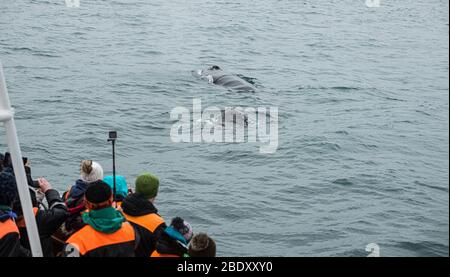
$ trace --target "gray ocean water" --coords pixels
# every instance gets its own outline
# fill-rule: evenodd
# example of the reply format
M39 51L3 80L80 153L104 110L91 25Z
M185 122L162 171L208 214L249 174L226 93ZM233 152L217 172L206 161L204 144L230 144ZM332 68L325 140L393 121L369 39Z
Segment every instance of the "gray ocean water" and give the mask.
M161 187L156 205L167 220L175 216L182 216L193 225L196 232L206 231L217 240L219 256L367 256L366 244L378 243L382 256L449 256L449 2L445 0L415 1L386 0L377 8L368 8L362 0L262 0L258 1L214 0L114 0L110 1L82 0L79 8L68 8L63 0L0 0L0 58L4 66L11 100L16 110L16 119L23 153L31 160L34 176L46 176L61 192L78 177L81 159L94 159L102 164L107 174L111 173L111 146L106 142L108 131L115 129L120 133L117 144L118 170L132 184L139 173L150 170L161 178ZM206 144L172 143L169 135L173 122L168 114L177 106L192 107L192 98L200 98L204 106L279 107L279 148L275 154L260 154L256 144ZM194 79L190 72L209 65L218 65L228 71L253 79L259 90L254 93L238 93ZM3 138L0 149L6 149Z

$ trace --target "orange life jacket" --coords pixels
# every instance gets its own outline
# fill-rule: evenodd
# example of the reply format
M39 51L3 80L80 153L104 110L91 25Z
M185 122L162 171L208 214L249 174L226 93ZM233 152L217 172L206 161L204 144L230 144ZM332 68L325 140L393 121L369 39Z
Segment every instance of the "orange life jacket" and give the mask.
M159 253L156 249L151 255L152 258L180 258L180 256L172 254L163 254Z
M25 220L26 219L22 218L16 223L18 225L16 226L20 228L24 228L26 227ZM36 217L37 213L40 210L36 207L33 207L34 216Z
M143 227L148 230L152 233L154 233L157 228L162 224L164 223L164 219L158 215L154 213L136 217L128 215L124 213L123 212L124 217L130 222L132 222Z
M135 235L133 227L128 222L124 222L119 230L114 233L110 234L103 233L98 231L94 229L89 225L84 226L84 227L72 235L66 242L74 246L75 246L81 255L85 255L86 253L101 247L117 244L130 242L135 240Z
M12 219L9 219L4 222L0 222L0 239L1 239L5 236L11 233L15 233L20 234L18 228L16 224Z

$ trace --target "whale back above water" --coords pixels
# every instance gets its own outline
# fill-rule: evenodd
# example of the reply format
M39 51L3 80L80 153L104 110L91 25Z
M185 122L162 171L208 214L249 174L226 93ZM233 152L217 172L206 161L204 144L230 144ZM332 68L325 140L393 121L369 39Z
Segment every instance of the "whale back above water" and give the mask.
M250 83L239 76L227 73L218 66L214 65L206 69L200 70L193 72L195 76L208 81L208 82L228 88L233 90L242 91L256 91L256 88Z

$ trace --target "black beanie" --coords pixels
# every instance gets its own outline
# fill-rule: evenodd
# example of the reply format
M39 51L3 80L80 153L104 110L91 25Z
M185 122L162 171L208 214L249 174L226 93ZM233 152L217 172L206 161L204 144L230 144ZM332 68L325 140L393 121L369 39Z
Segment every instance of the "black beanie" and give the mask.
M5 172L1 172L3 173L0 173L0 205L10 206L16 198L18 194L17 188L16 181L13 175L10 174Z
M112 195L112 191L108 184L100 180L99 180L90 184L88 188L85 193L86 200L91 203L95 204L99 204L105 202L110 199Z
M189 245L188 253L190 257L215 257L216 255L216 245L213 239L208 236L207 234L203 233L199 233L193 237Z

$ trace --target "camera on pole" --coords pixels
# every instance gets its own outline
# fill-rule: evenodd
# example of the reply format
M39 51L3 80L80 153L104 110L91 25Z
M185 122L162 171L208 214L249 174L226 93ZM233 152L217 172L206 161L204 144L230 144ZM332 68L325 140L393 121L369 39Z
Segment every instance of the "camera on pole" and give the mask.
M112 149L113 167L113 199L115 203L116 201L116 177L115 158L115 143L117 139L117 131L110 131L109 134L108 142L112 142Z

